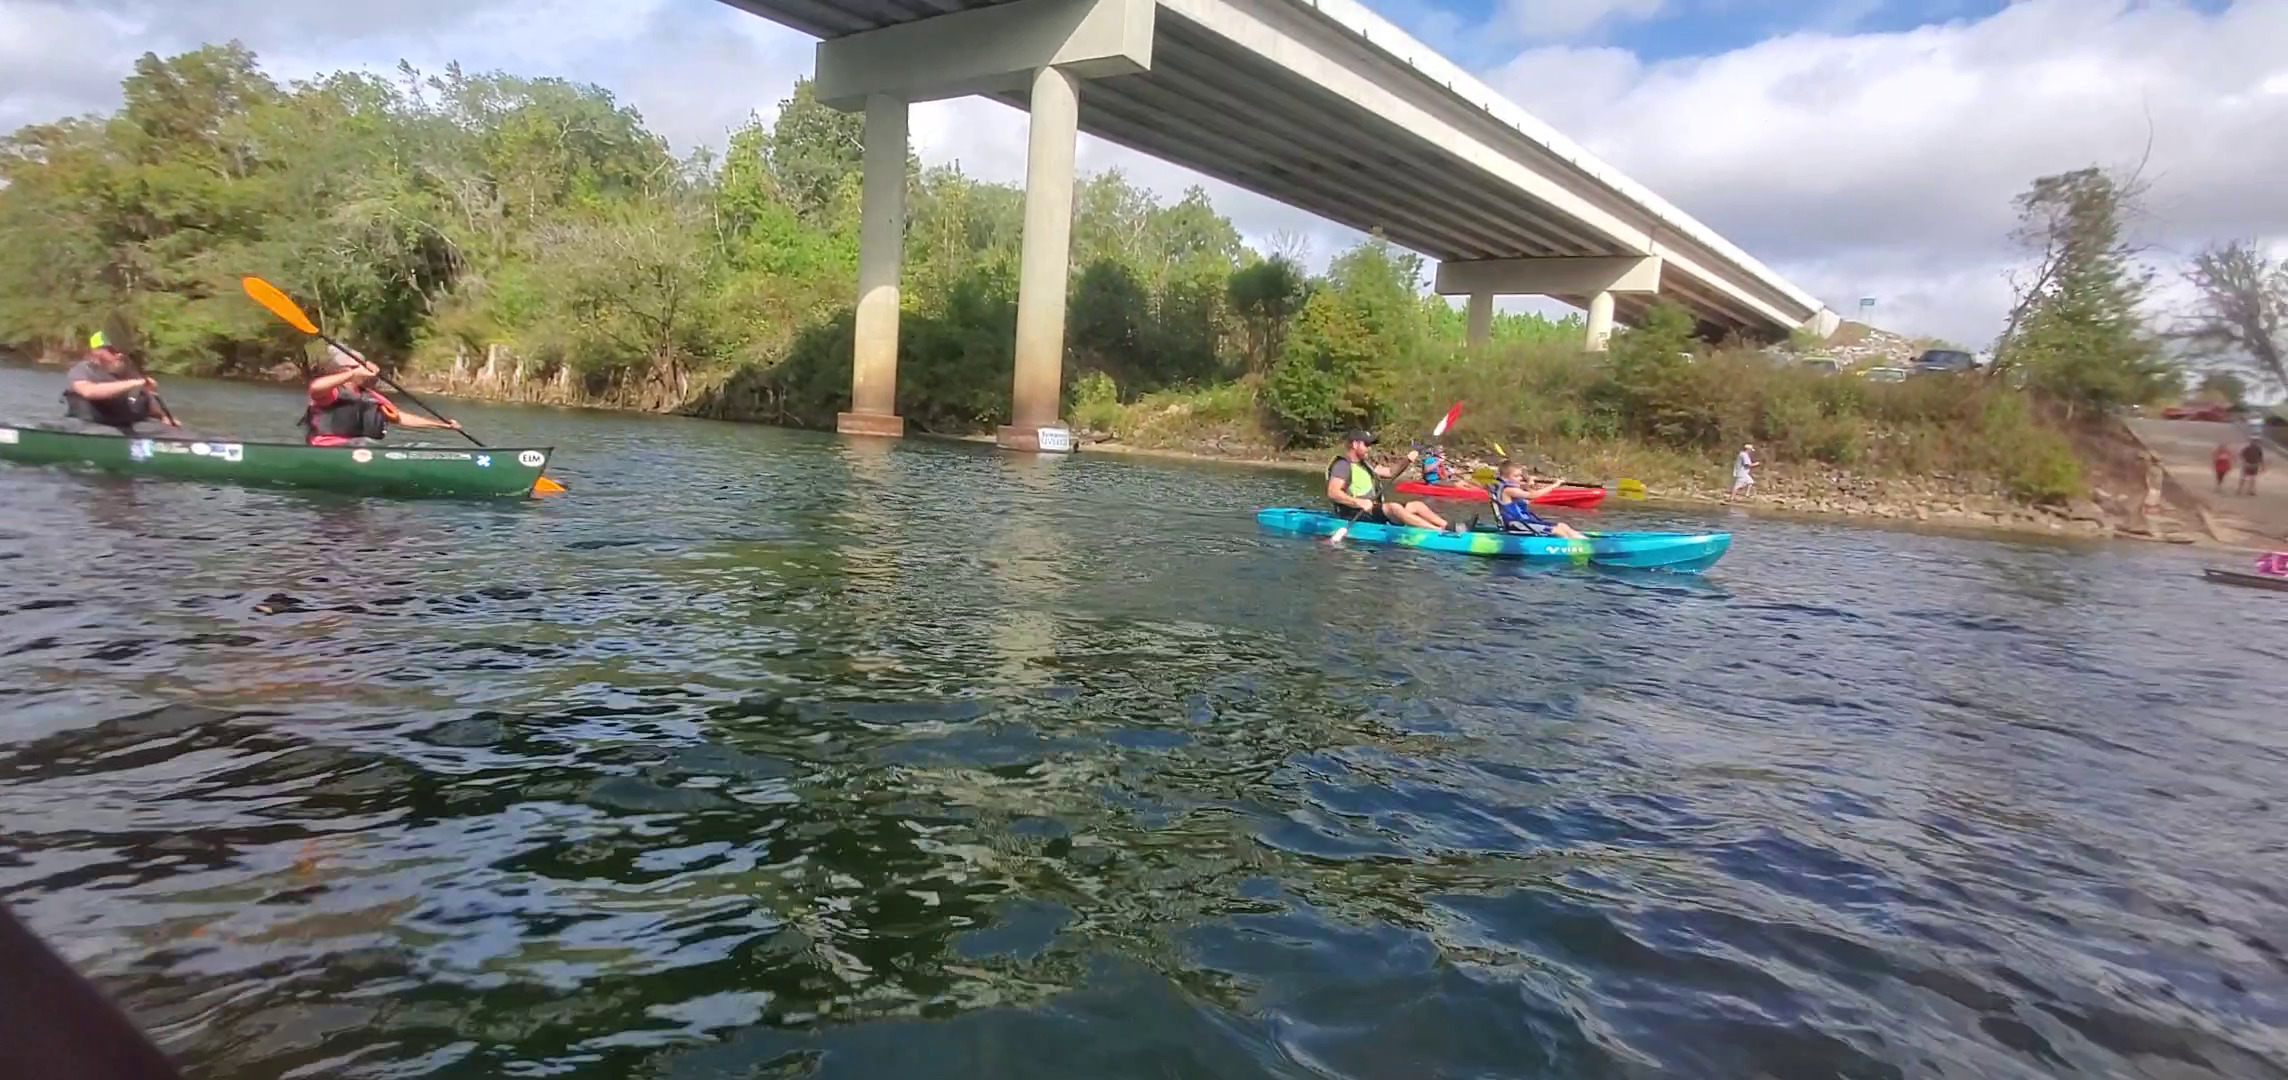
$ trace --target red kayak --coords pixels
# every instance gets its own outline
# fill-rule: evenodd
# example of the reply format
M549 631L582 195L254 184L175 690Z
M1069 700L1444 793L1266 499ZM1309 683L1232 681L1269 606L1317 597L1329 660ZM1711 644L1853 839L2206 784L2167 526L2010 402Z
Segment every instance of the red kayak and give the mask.
M1416 497L1463 501L1487 501L1489 497L1486 487L1475 485L1434 485L1417 481L1398 483L1394 489L1397 493ZM1603 501L1607 493L1603 487L1567 485L1531 500L1531 505L1583 508L1594 507Z

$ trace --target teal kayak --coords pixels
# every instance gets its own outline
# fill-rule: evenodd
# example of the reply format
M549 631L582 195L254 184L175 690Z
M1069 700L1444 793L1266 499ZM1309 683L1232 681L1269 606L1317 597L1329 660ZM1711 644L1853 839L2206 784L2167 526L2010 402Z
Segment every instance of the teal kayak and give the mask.
M1592 533L1583 539L1524 536L1486 529L1456 534L1412 527L1363 523L1351 526L1347 538L1365 543L1388 544L1483 557L1698 573L1719 561L1732 542L1729 533ZM1330 537L1345 524L1345 519L1323 511L1272 507L1259 512L1257 519L1260 526L1275 532L1312 537Z

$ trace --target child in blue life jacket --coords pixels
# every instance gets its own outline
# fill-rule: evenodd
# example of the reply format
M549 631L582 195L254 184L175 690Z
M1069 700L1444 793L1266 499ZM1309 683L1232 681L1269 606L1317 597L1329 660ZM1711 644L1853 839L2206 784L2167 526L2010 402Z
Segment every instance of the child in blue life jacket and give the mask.
M1585 534L1563 523L1546 521L1533 513L1529 505L1531 499L1547 494L1563 484L1562 477L1539 487L1528 488L1525 469L1517 463L1504 461L1498 469L1496 480L1489 488L1503 531L1517 534L1575 539L1585 538Z
M1425 484L1442 485L1448 483L1445 473L1446 455L1443 446L1432 446L1423 455L1419 463Z

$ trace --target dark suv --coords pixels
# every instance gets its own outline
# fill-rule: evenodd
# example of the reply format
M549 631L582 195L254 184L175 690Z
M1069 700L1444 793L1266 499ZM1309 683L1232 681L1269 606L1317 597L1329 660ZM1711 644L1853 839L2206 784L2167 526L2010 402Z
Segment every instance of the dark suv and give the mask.
M1961 373L1976 370L1977 364L1974 356L1966 351L1946 349L1932 349L1924 352L1916 358L1911 367L1911 374L1917 375Z

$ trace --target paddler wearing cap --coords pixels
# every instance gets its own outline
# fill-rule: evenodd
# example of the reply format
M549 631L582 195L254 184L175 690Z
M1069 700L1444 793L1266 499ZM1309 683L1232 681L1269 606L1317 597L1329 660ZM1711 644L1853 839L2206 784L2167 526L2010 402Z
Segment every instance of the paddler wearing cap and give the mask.
M371 385L381 375L377 367L352 351L329 344L327 364L308 382L308 403L301 423L307 432L306 443L315 446L337 446L385 438L389 424L415 429L460 429L458 421L440 421L414 414L405 414Z
M1421 501L1401 502L1378 500L1379 478L1394 479L1405 471L1407 465L1373 466L1367 463L1367 450L1378 440L1371 431L1355 430L1348 433L1344 452L1334 459L1327 471L1326 494L1340 516L1351 517L1355 511L1356 521L1377 524L1394 524L1433 529L1448 529L1450 524ZM1418 459L1418 452L1408 451L1408 465Z
M136 372L125 352L99 332L90 336L87 355L68 370L63 400L67 416L82 423L110 428L126 435L139 424L159 417L172 425L172 417L154 413L155 380Z

